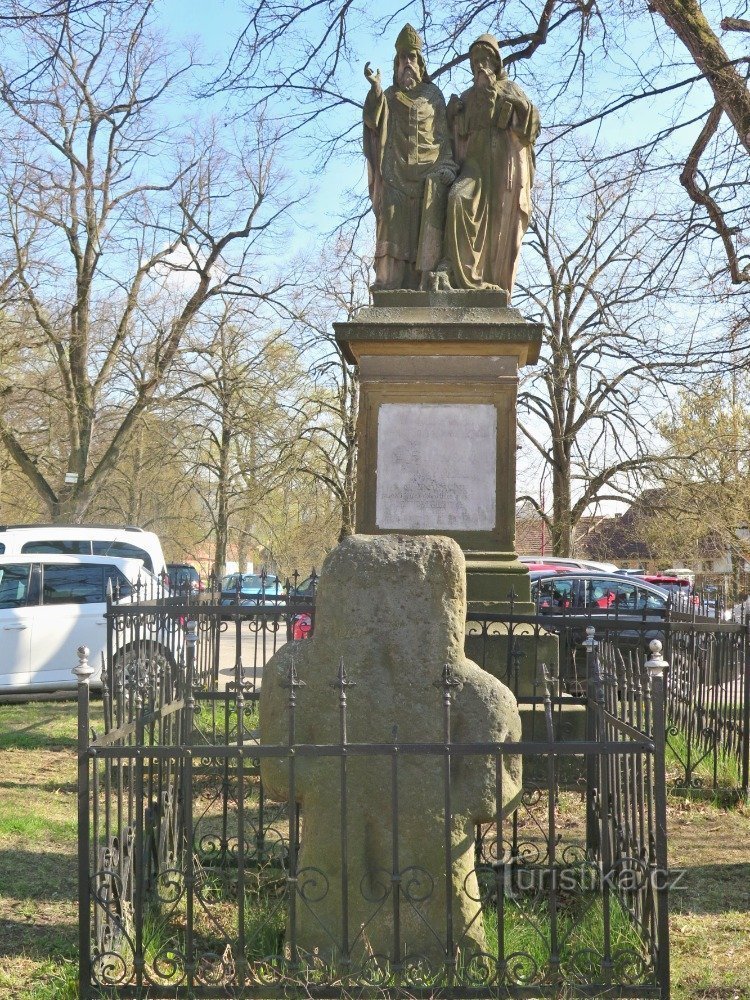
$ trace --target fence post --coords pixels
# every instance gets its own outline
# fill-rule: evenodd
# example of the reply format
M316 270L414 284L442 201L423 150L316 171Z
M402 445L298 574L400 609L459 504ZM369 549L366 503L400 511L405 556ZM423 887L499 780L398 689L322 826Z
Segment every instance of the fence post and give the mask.
M595 637L595 628L590 625L586 627L586 638L583 644L586 649L586 743L593 744L598 738L597 711L601 696L601 687L597 656L598 643ZM586 846L591 860L598 857L600 842L596 813L595 801L598 788L598 758L592 753L587 753L585 761L586 785Z
M189 746L192 742L193 734L195 700L193 692L195 680L194 676L195 668L196 649L198 638L198 621L191 616L186 624L185 641L186 652L184 681L185 727L183 734L183 739Z
M79 915L79 987L81 1000L88 1000L91 994L91 913L90 872L89 773L88 740L90 716L89 702L90 696L89 682L96 669L89 664L89 647L79 646L77 652L79 661L72 671L78 681L78 710L77 733L78 781L77 793L78 801L78 893Z
M646 664L651 682L654 758L655 858L656 865L655 874L654 896L657 907L657 973L662 999L668 1000L670 988L669 930L668 919L668 863L667 840L665 754L666 740L665 693L667 662L662 655L662 643L655 639L648 644L651 652Z

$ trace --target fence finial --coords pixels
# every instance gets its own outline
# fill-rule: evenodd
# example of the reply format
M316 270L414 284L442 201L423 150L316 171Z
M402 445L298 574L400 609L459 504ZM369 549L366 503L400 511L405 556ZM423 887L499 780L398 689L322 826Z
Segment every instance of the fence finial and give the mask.
M77 665L73 668L72 673L77 677L79 684L88 684L92 676L95 672L95 668L89 663L89 648L85 646L78 646L77 653L79 661Z
M186 624L186 633L185 637L186 643L194 648L197 643L198 633L198 624L197 620L190 618Z
M662 655L662 641L655 639L649 643L650 655L646 662L646 666L652 678L663 676L664 671L669 665Z

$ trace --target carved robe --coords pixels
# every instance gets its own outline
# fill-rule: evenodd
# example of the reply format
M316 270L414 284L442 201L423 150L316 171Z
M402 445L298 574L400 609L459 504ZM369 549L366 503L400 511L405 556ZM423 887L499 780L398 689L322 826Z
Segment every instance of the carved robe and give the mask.
M473 86L459 98L452 98L447 111L453 130L455 156L459 166L459 174L449 194L445 230L444 256L450 264L452 285L457 288L502 288L510 294L515 280L521 243L531 213L531 194L535 165L533 146L540 130L539 113L518 85L505 78L500 78L491 90Z
M377 223L375 261L376 281L381 288L418 287L419 275L434 268L440 260L447 189L447 185L428 176L438 168L446 166L455 174L444 99L439 89L432 83L423 82L407 93L397 86L390 87L378 96L372 90L368 93L364 107L364 149L368 164L369 191Z

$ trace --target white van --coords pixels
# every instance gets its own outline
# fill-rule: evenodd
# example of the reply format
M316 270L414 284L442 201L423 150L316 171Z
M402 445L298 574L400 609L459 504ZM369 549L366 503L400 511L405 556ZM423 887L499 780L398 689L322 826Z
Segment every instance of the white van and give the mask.
M91 680L92 686L100 686L102 654L106 652L106 594L109 583L120 600L129 599L138 583L147 591L158 592L158 581L145 570L141 560L94 556L63 556L51 555L0 555L0 694L44 692L75 688L78 682L72 672L78 661L77 648L86 645L90 650L89 661L96 671ZM118 644L124 643L127 637L118 634Z
M695 586L695 571L692 570L686 567L671 567L663 571L662 575L670 577L682 578L688 580L691 588Z
M156 534L136 527L116 527L77 525L0 525L0 555L49 554L94 556L105 556L140 559L148 570L161 578L166 571L166 564L159 539Z

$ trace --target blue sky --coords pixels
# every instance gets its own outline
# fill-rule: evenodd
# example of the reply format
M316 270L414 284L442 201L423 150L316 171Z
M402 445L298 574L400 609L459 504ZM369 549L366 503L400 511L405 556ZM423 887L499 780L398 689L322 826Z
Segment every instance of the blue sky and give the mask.
M548 68L563 56L552 37L532 62L519 64L519 80L542 112L543 131L540 141L540 156L546 155L544 145L549 136L548 126L582 118L638 89L654 64L660 61L664 52L685 62L674 77L693 75L696 69L662 25L647 14L635 15L632 7L610 8L606 34L597 22L592 22L588 45L594 57L576 108L570 98L565 103L555 100ZM330 229L347 209L346 191L361 195L367 190L364 163L358 149L358 112L349 106L322 124L318 139L327 127L342 131L351 126L354 139L348 148L321 167L309 142L289 142L286 151L287 166L303 175L314 192L305 216L298 219L299 232ZM198 38L203 59L217 71L224 67L230 49L246 21L239 0L159 0L154 9L166 32L174 38ZM617 145L636 146L652 133L670 125L676 116L693 117L694 112L707 106L705 96L698 87L692 92L679 90L655 101L633 103L602 122L578 133L606 147ZM362 18L350 37L351 49L340 73L345 94L359 101L368 89L361 70L368 58L389 80L394 38L401 24L409 18L418 24L419 5L408 6L381 35L374 19L400 6L385 0L372 9L372 18ZM462 67L437 81L447 95L468 85L468 72ZM672 153L679 155L682 147L688 148L699 126L680 131L670 142ZM230 98L230 111L241 107L236 98ZM659 84L670 81L662 75Z

